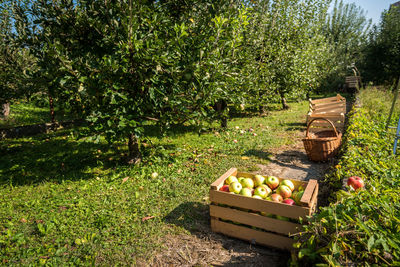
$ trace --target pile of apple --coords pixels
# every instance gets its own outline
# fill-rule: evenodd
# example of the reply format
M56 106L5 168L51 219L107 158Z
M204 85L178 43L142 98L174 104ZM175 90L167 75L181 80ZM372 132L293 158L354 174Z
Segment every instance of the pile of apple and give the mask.
M301 185L296 192L295 187L292 181L285 179L280 182L278 178L274 176L265 177L261 175L255 175L254 178L246 178L242 177L230 176L225 180L225 184L220 188L220 192L221 191L229 192L233 194L238 194L249 197L268 200L270 201L284 203L290 205L300 205L300 199L303 197L304 189Z

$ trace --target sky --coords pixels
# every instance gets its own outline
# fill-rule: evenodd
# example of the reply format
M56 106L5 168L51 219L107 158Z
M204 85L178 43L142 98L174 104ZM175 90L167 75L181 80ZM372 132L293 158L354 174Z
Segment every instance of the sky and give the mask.
M380 18L381 14L385 9L389 9L390 5L396 2L400 1L400 0L343 0L344 3L354 3L359 6L363 8L367 13L367 17L372 19L372 23L377 24L380 22Z

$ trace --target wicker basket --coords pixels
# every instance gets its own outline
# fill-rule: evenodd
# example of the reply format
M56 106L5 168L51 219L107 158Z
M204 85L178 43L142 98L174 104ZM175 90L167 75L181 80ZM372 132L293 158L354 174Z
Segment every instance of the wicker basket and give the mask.
M341 144L342 134L336 130L336 128L333 123L329 120L321 117L322 118L315 118L310 121L307 127L306 136L303 140L304 145L308 158L313 161L325 161L333 157L337 154L340 144ZM312 123L316 120L324 120L328 122L332 126L333 130L326 130L318 132L313 133L313 136L310 136L309 130Z

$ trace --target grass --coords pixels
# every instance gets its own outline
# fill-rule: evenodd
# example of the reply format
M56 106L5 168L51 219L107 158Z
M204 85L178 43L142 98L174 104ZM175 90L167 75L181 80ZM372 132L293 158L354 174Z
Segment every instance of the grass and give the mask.
M26 101L22 100L11 103L10 108L10 114L8 119L4 120L0 118L0 128L7 128L19 126L51 122L50 112L48 106L40 107L31 102ZM67 113L63 113L56 109L55 114L56 120L60 121L65 120L72 119Z
M257 171L256 164L268 163L271 149L297 141L292 138L298 130L306 129L303 123L308 107L308 102L291 103L292 109L285 111L274 111L265 117L250 116L238 117L231 120L226 131L215 130L199 135L185 128L176 129L165 136L160 136L157 130L149 126L146 130L146 138L143 144L145 158L139 165L127 165L120 158L126 151L126 144L118 143L108 146L103 140L97 145L85 138L77 139L73 131L66 130L51 134L28 138L0 141L0 265L36 265L40 264L59 265L73 264L80 265L92 264L103 265L132 265L138 260L148 259L162 247L162 239L166 234L193 233L209 223L207 201L209 186L215 179L233 165L243 171ZM155 179L150 176L155 171L159 174ZM251 126L255 132L248 131Z

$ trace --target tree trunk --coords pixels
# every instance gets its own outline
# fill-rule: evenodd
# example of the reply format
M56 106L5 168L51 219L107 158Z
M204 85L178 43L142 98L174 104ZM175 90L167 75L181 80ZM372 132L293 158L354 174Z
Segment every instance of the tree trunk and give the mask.
M131 164L135 164L141 161L141 155L140 155L138 139L136 137L132 132L128 137L128 148L129 152L128 157L128 163Z
M51 122L54 123L55 123L55 119L54 104L53 98L50 94L49 92L49 100L50 112Z
M286 101L286 99L284 93L280 93L281 98L282 108L285 110L289 109L289 107Z
M216 104L216 111L218 112L221 117L221 127L223 128L227 128L227 117L223 114L225 109L226 109L227 105L226 101L222 99L220 99Z
M10 104L8 103L3 103L1 106L1 115L3 119L7 119L9 117L10 111Z

